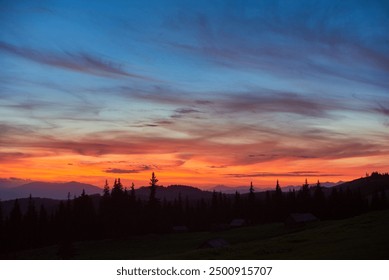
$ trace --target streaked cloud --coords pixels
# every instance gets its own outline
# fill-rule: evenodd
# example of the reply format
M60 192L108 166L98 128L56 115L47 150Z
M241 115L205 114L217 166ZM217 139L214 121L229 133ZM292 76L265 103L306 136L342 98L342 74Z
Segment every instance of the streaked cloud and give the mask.
M32 49L28 47L19 47L0 40L0 51L8 53L41 64L73 71L106 77L125 77L151 80L149 77L131 73L123 69L121 65L92 55L80 52L78 53L65 51L61 52L43 51Z
M358 30L363 28L374 30L370 36L370 40L383 40L385 31L382 26L389 23L388 17L383 14L385 9L376 2L364 6L371 14L361 13L359 7L345 1L340 5L330 2L324 3L320 1L314 4L308 1L303 1L296 4L284 3L278 6L278 1L266 1L258 5L236 3L219 11L216 19L213 13L205 11L180 11L180 15L175 16L167 20L166 26L171 27L173 31L184 30L193 36L194 40L188 40L184 42L170 42L171 47L203 58L222 67L245 70L250 69L269 72L282 77L323 78L342 79L375 85L388 88L389 82L382 80L382 76L364 75L366 68L379 68L382 74L388 71L389 57L383 49L367 44L366 35ZM318 11L315 5L327 7ZM380 47L385 47L385 42L381 41ZM349 16L346 20L344 17L346 11ZM372 19L371 13L378 17Z

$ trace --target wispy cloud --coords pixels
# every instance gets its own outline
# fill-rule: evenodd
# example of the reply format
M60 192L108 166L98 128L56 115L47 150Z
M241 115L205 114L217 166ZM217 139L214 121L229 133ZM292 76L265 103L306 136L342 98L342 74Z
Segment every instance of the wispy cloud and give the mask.
M45 136L35 136L33 140L17 138L8 135L4 147L27 148L42 152L57 154L71 154L97 157L107 155L139 155L170 154L176 158L180 164L189 160L199 160L210 163L212 167L238 165L249 165L284 159L293 160L316 159L340 159L371 156L381 156L389 153L389 147L381 143L366 143L361 140L336 138L330 136L317 139L316 134L311 138L309 134L292 139L296 144L289 143L283 139L283 136L275 135L268 135L268 139L264 140L260 139L248 142L229 142L221 143L211 137L193 137L189 138L159 137L152 135L136 135L136 133L123 133L113 138L106 138L113 132L105 131L99 133L95 133L78 140L67 140ZM120 168L128 172L146 170L144 166L135 168ZM291 138L285 131L286 140Z
M32 155L24 153L18 152L0 152L0 162L6 163L8 162L12 162L21 159L31 157Z
M259 92L255 93L243 93L230 96L223 100L220 100L221 104L221 108L228 110L230 112L235 112L239 111L244 112L269 113L292 113L300 115L315 117L328 117L331 109L338 106L339 107L343 105L333 105L323 99L315 99L304 96L291 93L276 92L265 94Z
M4 52L30 60L40 64L44 64L50 66L69 70L89 74L106 77L125 77L148 80L154 80L145 76L132 73L124 70L122 66L108 60L99 58L90 54L71 52L66 51L62 52L42 51L33 49L26 47L21 47L10 44L0 40L0 51Z
M176 32L183 29L192 36L193 40L182 41L178 42L171 40L166 43L172 47L189 55L193 55L221 66L235 70L258 70L285 78L322 78L342 79L384 87L389 86L383 75L388 72L389 60L387 44L385 32L382 26L389 24L388 17L383 15L385 9L378 10L375 3L365 6L369 11L365 18L359 7L344 2L340 6L332 3L308 2L302 2L296 5L285 3L279 6L278 1L269 1L255 6L252 13L246 12L252 8L248 3L237 3L232 7L220 9L216 15L203 11L180 11L181 15L169 18L166 26ZM366 35L360 31L366 29L376 30L370 36L370 41L376 41L375 45L367 44ZM347 11L349 16L346 20L343 15ZM377 14L376 18L372 21L371 14ZM375 75L378 68L381 75Z
M336 99L329 96L319 96L314 92L309 94L305 93L300 93L292 91L288 92L263 88L254 89L245 91L228 91L212 92L208 93L210 100L198 100L197 94L187 91L180 91L161 88L139 89L126 87L109 89L110 93L123 95L131 99L136 99L158 104L164 104L180 106L187 106L176 109L172 115L174 117L199 113L219 114L220 113L240 113L249 114L254 112L259 114L268 113L292 113L305 116L324 118L329 117L331 110L360 110L362 109L353 107L349 104L344 103L344 100Z

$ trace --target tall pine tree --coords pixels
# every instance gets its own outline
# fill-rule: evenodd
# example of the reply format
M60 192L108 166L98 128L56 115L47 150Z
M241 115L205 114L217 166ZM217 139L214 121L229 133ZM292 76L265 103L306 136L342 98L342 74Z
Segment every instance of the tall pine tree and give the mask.
M253 202L255 199L255 193L252 181L250 184L249 193L249 197L248 195L249 201Z
M152 176L150 180L150 191L149 204L152 206L156 206L158 203L158 201L156 197L156 190L158 181L159 181L156 176L154 172L152 172Z

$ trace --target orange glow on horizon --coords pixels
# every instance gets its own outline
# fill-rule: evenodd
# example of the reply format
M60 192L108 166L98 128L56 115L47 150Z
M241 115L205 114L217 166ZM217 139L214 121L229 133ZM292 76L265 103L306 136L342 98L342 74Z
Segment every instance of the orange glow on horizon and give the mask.
M179 184L188 185L205 189L221 185L233 187L250 185L251 180L257 189L274 187L276 180L280 181L281 186L293 185L298 186L302 184L306 177L311 185L319 180L323 182L330 182L347 181L364 176L366 172L378 171L382 172L386 171L383 158L379 156L374 156L374 162L383 162L381 166L368 164L372 158L326 159L306 159L302 160L280 159L256 164L228 166L221 163L193 159L185 162L176 159L175 154L163 154L126 156L120 155L106 155L98 157L89 156L69 155L65 154L21 159L14 162L7 163L0 172L0 177L5 178L14 177L37 181L60 182L77 181L102 187L106 179L112 184L114 178L121 178L123 185L129 187L133 181L136 187L147 186L149 182L151 172L156 172L160 184L166 186L173 184Z

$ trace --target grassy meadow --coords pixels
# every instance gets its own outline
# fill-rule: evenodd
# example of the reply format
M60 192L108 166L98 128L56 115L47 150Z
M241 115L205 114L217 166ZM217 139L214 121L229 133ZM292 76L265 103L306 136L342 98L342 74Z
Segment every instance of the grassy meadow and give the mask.
M295 259L300 260L311 259L315 260L322 259L389 259L389 210L373 212L347 219L332 221L323 221L301 228L292 230L285 228L283 224L279 223L240 228L216 232L201 232L158 235L154 234L142 236L131 237L127 239L75 242L71 244L71 249L74 259ZM13 259L58 259L58 245L43 248L12 253L0 258ZM212 238L221 238L227 241L230 245L224 248L198 249L205 240Z

